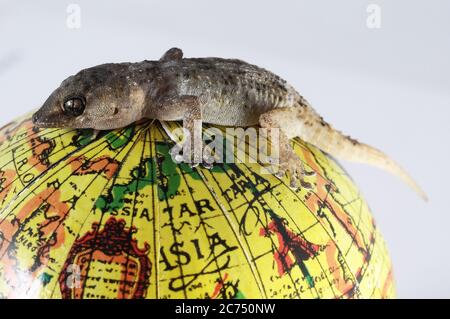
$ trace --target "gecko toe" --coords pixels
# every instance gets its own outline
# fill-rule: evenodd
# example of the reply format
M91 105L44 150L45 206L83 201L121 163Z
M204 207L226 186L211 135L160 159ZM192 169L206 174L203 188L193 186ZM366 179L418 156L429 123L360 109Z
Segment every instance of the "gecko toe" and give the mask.
M292 178L292 176L290 182L290 187L294 189L297 189L298 187L298 182L296 178Z
M308 190L312 190L313 188L312 184L308 182L306 182L303 180L301 180L301 186L306 189Z
M316 174L316 172L315 171L311 171L303 170L303 175L306 176L315 176Z
M213 163L209 163L204 161L202 164L202 167L210 170L214 167L214 164Z
M277 178L283 178L285 175L285 171L280 169L274 174Z

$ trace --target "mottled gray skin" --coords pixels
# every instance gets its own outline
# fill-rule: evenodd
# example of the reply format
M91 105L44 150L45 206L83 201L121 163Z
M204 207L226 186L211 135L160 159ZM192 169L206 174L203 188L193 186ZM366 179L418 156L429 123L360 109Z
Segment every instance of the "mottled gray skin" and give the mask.
M426 195L408 174L396 163L386 155L378 150L344 135L325 122L314 110L287 82L269 71L237 59L207 58L184 58L181 49L171 48L158 61L145 61L137 63L104 64L81 71L77 74L66 79L50 96L41 108L33 117L34 124L43 127L90 128L97 130L105 130L123 127L143 118L155 119L163 121L183 120L183 125L194 137L194 122L198 121L227 126L246 126L258 124L267 129L280 129L279 152L279 175L287 172L291 178L291 186L296 187L303 181L304 171L302 164L290 145L289 138L298 137L339 158L366 163L380 167L398 176L426 199ZM65 103L75 97L78 105L83 105L82 113L68 114ZM202 161L201 150L193 153L195 164Z
M281 107L293 107L295 101L301 99L295 91L286 81L266 70L239 60L229 60L217 58L204 58L202 59L183 59L179 61L172 61L159 63L159 68L169 78L166 82L169 86L174 85L169 91L170 96L172 89L177 94L194 96L198 97L203 108L203 121L208 123L231 126L245 126L258 124L260 115L274 108ZM156 115L164 117L161 113ZM171 118L162 118L168 120Z
M260 115L275 107L291 107L301 98L286 81L266 70L240 60L215 58L184 59L173 57L156 61L145 61L136 63L105 64L83 70L65 80L61 85L49 98L35 116L35 124L45 127L95 128L99 130L120 128L144 117L162 120L182 120L185 113L185 107L171 107L169 101L178 99L183 96L193 96L198 98L202 113L203 122L221 125L245 126L258 124ZM85 96L87 108L84 114L76 118L64 115L60 106L67 96Z

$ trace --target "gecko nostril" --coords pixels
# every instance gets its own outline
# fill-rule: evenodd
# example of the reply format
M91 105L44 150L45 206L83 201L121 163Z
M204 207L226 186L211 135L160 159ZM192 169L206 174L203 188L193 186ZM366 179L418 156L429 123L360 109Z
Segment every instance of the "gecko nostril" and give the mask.
M32 121L35 125L36 122L38 122L39 118L38 114L36 113L35 112L32 116Z

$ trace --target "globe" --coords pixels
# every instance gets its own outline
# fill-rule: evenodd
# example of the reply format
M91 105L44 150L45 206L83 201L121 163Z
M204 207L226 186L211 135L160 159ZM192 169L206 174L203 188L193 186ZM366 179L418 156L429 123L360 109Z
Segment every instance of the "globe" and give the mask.
M291 142L307 170L315 173L304 177L310 188L291 189L287 178L261 173L261 163L218 163L212 168L175 163L169 154L173 143L167 130L182 126L176 122L162 124L145 120L122 129L102 132L96 136L92 130L58 129L40 129L33 126L29 114L4 126L0 131L0 297L5 298L388 298L396 296L391 264L385 243L365 201L351 179L337 162L319 150L296 139Z

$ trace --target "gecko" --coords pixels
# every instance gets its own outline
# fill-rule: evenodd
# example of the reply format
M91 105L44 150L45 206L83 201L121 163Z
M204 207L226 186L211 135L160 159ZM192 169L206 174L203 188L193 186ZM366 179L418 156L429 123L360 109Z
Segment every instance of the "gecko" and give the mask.
M194 121L224 126L244 127L257 125L268 130L279 129L279 163L278 176L288 175L290 182L290 186L296 188L301 187L303 179L307 174L300 159L291 146L290 139L297 137L304 141L337 158L372 165L396 175L427 201L427 195L402 167L380 150L356 140L337 130L320 116L305 98L296 91L288 82L277 75L265 69L237 59L226 59L213 57L201 58L184 58L182 50L178 48L171 48L158 60L146 60L135 63L110 63L84 69L64 80L32 116L33 125L45 128L64 128L106 130L121 128L144 118L162 121L183 121L183 127L194 137ZM194 163L201 158L201 148L195 148Z

